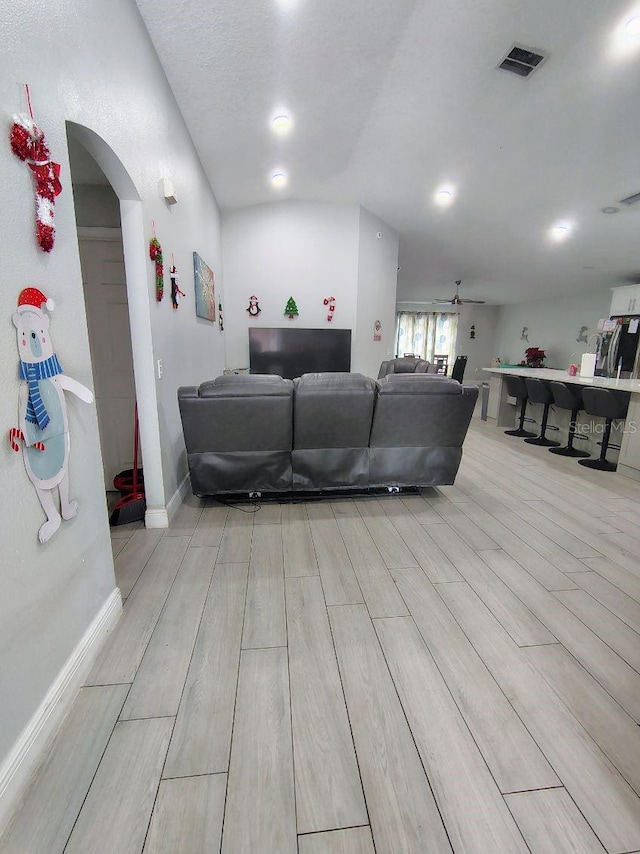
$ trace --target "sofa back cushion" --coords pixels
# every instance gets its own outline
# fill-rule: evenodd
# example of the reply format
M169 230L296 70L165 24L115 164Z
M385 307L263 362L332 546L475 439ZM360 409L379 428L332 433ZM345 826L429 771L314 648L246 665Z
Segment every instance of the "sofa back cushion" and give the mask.
M311 373L294 380L294 449L353 448L368 447L376 387L375 381L358 373Z
M401 374L426 373L431 365L428 361L414 357L401 357L382 362L378 376L379 379L385 376L397 373Z
M193 388L179 388L178 397L186 447L189 454L207 452L292 450L293 400L293 383L277 376L264 380L253 375L231 375L201 384L196 395Z
M439 375L425 374L402 375L392 374L378 381L378 391L373 418L370 447L406 447L461 446L468 427L478 394L477 386L463 386L456 381Z

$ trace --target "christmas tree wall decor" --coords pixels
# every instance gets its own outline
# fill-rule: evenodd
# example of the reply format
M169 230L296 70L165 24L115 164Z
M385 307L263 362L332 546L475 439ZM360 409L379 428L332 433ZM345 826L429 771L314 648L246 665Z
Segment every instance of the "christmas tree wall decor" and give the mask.
M289 319L294 319L299 313L295 300L291 297L290 297L285 307L284 314L288 315Z

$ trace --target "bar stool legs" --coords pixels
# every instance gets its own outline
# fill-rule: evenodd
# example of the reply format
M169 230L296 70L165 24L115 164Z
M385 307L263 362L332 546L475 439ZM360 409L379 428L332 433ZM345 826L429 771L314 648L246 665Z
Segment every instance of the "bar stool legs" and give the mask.
M576 423L579 411L579 409L575 409L571 412L570 423L568 434L568 441L566 447L550 447L548 452L555 454L575 458L586 458L590 456L588 452L582 451L573 447L573 443L576 432Z
M508 395L515 398L520 404L520 415L518 428L504 431L504 434L519 437L535 437L535 434L524 429L525 415L528 398L527 390L524 379L519 376L513 376L507 375L504 379L506 386Z
M617 464L615 464L606 460L606 455L609 444L613 419L607 417L601 445L601 450L599 458L586 460L580 458L579 464L595 470L614 472L617 468Z
M610 442L612 424L614 420L626 418L630 396L629 393L606 389L589 387L583 390L584 407L586 412L591 415L605 418L605 427L602 439L599 459L579 460L579 464L592 469L612 472L616 471L617 465L606 460L606 455Z
M552 395L548 384L542 380L537 378L526 378L525 382L529 399L533 402L544 405L540 436L536 438L531 438L525 439L525 443L545 447L558 447L560 443L546 438L546 433L549 409L552 402Z
M518 428L504 431L505 434L517 437L535 437L535 434L524 429L525 415L526 412L527 398L523 398L520 400L521 408Z

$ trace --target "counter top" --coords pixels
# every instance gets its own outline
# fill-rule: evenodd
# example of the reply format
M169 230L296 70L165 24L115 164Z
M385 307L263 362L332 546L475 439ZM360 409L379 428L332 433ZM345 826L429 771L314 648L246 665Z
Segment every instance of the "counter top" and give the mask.
M498 375L512 375L564 382L576 385L613 389L640 394L640 379L616 379L600 377L592 377L570 376L566 370L560 370L545 368L508 367L510 368L483 368L484 371Z

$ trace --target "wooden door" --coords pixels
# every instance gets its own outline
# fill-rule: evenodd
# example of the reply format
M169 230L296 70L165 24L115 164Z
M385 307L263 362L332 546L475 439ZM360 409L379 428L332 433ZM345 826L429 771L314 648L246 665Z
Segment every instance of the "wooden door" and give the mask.
M113 490L113 477L121 471L132 468L135 391L129 315L123 252L121 239L107 239L80 236L79 243L97 409L106 491Z

